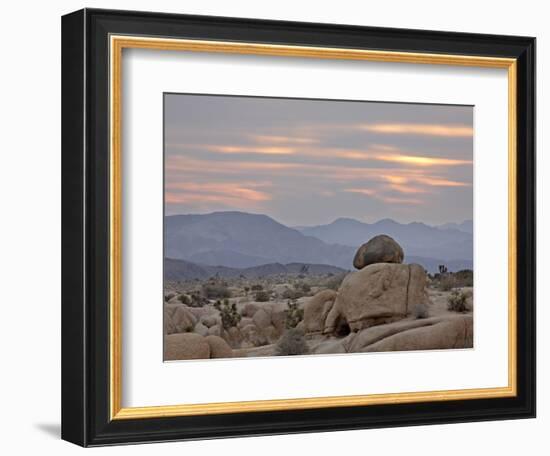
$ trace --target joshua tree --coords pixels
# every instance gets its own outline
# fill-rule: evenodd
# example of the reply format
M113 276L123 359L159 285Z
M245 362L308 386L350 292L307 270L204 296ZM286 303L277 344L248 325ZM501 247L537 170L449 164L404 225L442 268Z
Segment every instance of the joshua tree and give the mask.
M286 318L285 323L286 328L289 329L295 328L303 319L304 311L300 307L299 309L297 299L293 298L293 299L287 301L287 310L285 310L285 314Z
M241 319L241 316L238 311L235 303L230 304L228 299L224 299L222 304L219 300L213 305L220 313L222 321L222 325L224 329L228 329L232 327L237 326Z

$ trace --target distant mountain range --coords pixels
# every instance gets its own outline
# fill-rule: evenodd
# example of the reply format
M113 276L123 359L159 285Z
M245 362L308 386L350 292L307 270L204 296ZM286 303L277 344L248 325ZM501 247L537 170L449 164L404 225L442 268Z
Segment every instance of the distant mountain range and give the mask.
M348 246L357 247L376 235L385 234L395 239L404 249L406 262L408 257L415 256L441 259L446 261L459 259L464 260L472 260L473 250L473 234L454 228L447 228L435 227L416 222L406 224L402 224L390 219L384 219L372 224L365 223L349 218L340 218L329 224L310 227L299 227L300 232L308 236L312 236L330 244L337 243Z
M421 223L402 224L389 219L370 224L351 219L340 218L329 224L310 227L288 227L265 215L236 212L215 212L208 214L173 215L165 217L165 259L184 260L186 265L171 263L166 273L185 268L187 277L190 268L196 268L195 274L201 275L200 268L205 269L206 278L212 276L211 266L223 268L244 269L265 266L274 269L273 264L279 267L288 267L291 263L333 266L347 270L352 269L352 261L357 247L377 234L387 234L401 244L405 252L405 261L421 263L429 272L436 272L438 264L446 264L450 271L472 267L473 235L466 230L473 225L470 220L459 225L434 227ZM222 271L229 274L234 272Z
M468 233L473 234L473 220L466 220L461 223L448 223L441 225L436 226L441 229L454 229Z
M164 276L166 281L186 280L199 279L204 280L212 277L229 278L244 277L252 279L262 277L274 275L287 275L310 274L316 275L335 274L345 272L344 269L329 265L316 264L294 263L287 264L273 263L246 268L234 268L223 266L213 266L197 264L183 260L179 260L166 258L164 262Z

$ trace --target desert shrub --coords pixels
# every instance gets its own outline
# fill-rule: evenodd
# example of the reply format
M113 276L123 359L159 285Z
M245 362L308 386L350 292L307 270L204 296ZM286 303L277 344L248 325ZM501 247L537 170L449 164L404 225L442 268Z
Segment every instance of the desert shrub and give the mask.
M304 314L304 310L298 307L298 303L296 299L292 299L287 302L287 308L285 311L285 325L287 329L291 329L296 327L303 319Z
M189 296L185 294L182 294L178 296L178 299L182 304L189 305L191 304L191 298L189 298Z
M341 273L341 274L332 275L325 281L324 286L329 289L331 289L337 291L339 288L346 275L345 273Z
M278 356L282 356L299 355L307 354L309 350L304 336L303 332L295 328L286 331L281 337L276 344L275 351Z
M427 305L424 303L418 303L418 304L414 306L412 314L415 319L421 319L428 318L429 316L429 311Z
M164 299L166 302L170 300L171 299L177 295L173 292L170 292L165 294Z
M447 273L439 276L439 289L443 291L449 291L456 287L457 286L455 277L451 274Z
M230 304L228 299L224 299L222 303L219 299L214 305L214 306L220 313L223 328L227 330L227 329L237 326L241 319L241 315L238 311L235 303Z
M303 296L305 296L304 295L303 291L299 290L292 289L286 288L281 295L282 298L288 300L297 299Z
M190 298L190 302L188 305L191 307L201 307L209 303L209 300L200 292L195 292L191 294Z
M463 269L452 274L455 278L457 285L455 286L460 287L472 287L473 285L473 271L469 269Z
M205 297L209 299L222 299L229 298L231 295L229 290L226 284L209 283L202 286L202 292Z
M455 312L464 312L468 311L467 304L467 299L468 297L466 293L457 290L453 290L449 296L447 306L448 310Z
M269 301L269 293L266 293L268 292L261 290L263 291L257 291L255 294L255 301L258 302L265 302Z
M302 294L306 294L310 292L311 290L311 286L304 282L296 282L294 285L295 290L304 293Z
M255 284L251 286L251 290L254 291L259 291L263 290L263 286L260 284Z

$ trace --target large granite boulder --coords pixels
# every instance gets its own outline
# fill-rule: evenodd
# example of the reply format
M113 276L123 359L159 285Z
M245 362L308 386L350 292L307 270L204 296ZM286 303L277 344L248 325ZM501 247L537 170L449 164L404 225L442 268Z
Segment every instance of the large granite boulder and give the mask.
M335 301L337 294L334 290L324 290L319 292L312 297L305 303L304 308L303 329L306 334L311 334L322 333L324 329L327 316L331 309Z
M178 333L176 334L166 335L164 341L164 357L165 361L174 360L207 359L210 358L211 349L209 344L205 337L194 333Z
M380 263L403 263L404 254L403 250L399 244L392 238L386 235L379 235L372 238L366 243L360 246L356 253L353 262L354 268L361 269L371 264Z
M392 322L405 318L418 304L429 305L429 300L426 290L427 275L422 267L416 264L406 265L407 264L375 263L355 272L347 275L340 287L334 304L325 321L324 334L342 333L340 329L343 325L347 325L349 331L355 332L368 327Z

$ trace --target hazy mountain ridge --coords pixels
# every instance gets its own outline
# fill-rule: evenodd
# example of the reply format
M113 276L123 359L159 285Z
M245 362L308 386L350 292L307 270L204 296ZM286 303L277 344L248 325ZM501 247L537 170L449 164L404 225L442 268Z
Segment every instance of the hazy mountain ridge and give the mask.
M293 262L319 264L331 264L348 269L352 267L353 249L349 247L328 244L314 237L305 235L294 229L286 227L267 216L240 212L216 212L203 215L188 215L166 216L165 221L165 257L231 267L247 267L270 263L288 264Z
M188 261L166 258L164 262L164 275L166 280L170 281L199 279L204 280L212 277L229 278L233 278L242 276L248 278L257 278L265 276L287 274L287 275L310 274L318 275L331 273L334 274L345 272L344 269L329 265L317 264L293 263L285 264L275 263L265 264L258 266L246 268L234 268L222 266L213 266L193 263Z
M327 243L338 243L353 247L359 246L367 240L379 234L385 234L391 236L403 247L406 256L415 256L433 258L439 258L445 261L458 259L471 261L473 253L473 238L472 234L452 228L435 227L417 222L402 224L390 219L386 219L370 224L347 218L340 218L329 224L298 228L305 235L313 236Z
M466 220L460 223L448 223L436 226L438 227L436 228L443 229L454 229L468 233L473 234L473 220Z
M239 269L255 268L276 264L284 266L291 263L329 265L347 270L352 268L352 260L358 246L377 234L388 234L401 244L405 252L405 261L421 263L429 272L436 272L438 264L445 264L452 270L472 268L472 234L457 229L436 227L416 222L403 225L388 218L370 225L353 219L338 219L329 224L309 227L290 228L265 215L236 212L215 212L210 214L200 214L166 216L165 221L165 257L169 259L184 260L197 268L206 267L220 267L219 274L229 273L222 268ZM212 271L208 270L205 274L210 277ZM202 274L197 269L196 274Z

